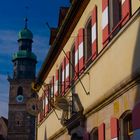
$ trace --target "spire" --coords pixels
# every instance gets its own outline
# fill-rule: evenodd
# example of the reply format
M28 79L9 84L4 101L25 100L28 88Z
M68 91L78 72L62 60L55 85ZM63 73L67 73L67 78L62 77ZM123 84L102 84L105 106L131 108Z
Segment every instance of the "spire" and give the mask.
M26 30L28 26L27 21L28 23L28 18L26 16L25 21L25 28Z
M32 33L28 28L28 20L27 15L24 20L25 21L25 25L23 29L19 32L18 39L19 40L23 39L27 39L32 40L33 38L33 34Z
M28 22L27 24L28 20L27 16L28 18L28 13L29 7L27 6L25 8L26 12L25 16L26 15L24 20L25 22L25 28L26 30L28 26Z

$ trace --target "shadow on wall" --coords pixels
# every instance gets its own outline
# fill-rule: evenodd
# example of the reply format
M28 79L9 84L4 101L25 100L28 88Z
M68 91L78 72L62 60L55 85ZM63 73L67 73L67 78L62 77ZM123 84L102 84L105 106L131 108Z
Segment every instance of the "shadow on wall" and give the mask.
M137 33L136 43L135 48L133 61L132 70L132 74L133 72L135 79L136 77L136 84L138 85L135 97L134 105L135 103L135 105L132 112L133 128L134 135L133 139L135 140L139 140L140 138L140 19L139 22L139 27Z
M139 28L137 32L137 37L136 42L134 55L132 69L132 73L136 74L135 75L135 76L140 77L140 25ZM135 99L135 100L136 105L139 101L140 103L140 87L137 88L137 93ZM140 84L140 82L138 79L137 84Z

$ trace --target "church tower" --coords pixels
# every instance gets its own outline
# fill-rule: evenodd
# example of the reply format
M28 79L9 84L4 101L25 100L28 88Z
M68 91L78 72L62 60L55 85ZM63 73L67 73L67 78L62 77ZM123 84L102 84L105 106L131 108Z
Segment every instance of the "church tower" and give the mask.
M32 32L28 29L27 24L27 18L25 21L25 25L24 29L19 32L18 39L18 46L19 44L18 51L13 55L12 59L13 65L13 76L12 78L8 78L10 84L9 97L9 104L8 123L8 140L34 140L35 138L35 117L34 117L27 113L26 103L30 98L34 96L32 93L31 88L31 84L32 82L35 78L35 73L37 60L36 55L32 52L32 48L33 36Z

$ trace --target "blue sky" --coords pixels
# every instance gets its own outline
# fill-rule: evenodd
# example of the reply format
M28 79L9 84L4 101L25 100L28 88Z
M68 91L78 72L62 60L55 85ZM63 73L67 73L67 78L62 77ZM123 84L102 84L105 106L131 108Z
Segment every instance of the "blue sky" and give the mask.
M9 73L12 77L12 65L11 58L12 54L18 50L18 46L17 41L18 37L18 33L24 26L24 18L27 14L28 20L28 27L32 32L34 34L33 51L37 56L38 60L37 68L37 72L38 72L43 62L45 57L47 54L49 47L49 37L50 33L45 23L48 22L51 27L56 27L58 23L59 8L62 6L69 6L69 0L1 0L0 7L0 116L3 116L7 117L8 111L8 104L9 88L9 84L7 80L7 73ZM28 11L25 7L29 6Z

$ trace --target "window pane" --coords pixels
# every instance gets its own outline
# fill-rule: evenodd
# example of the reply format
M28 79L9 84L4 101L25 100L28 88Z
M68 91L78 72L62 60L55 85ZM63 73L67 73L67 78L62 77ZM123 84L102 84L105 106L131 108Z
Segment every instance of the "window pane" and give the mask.
M91 27L91 19L90 19L87 24L86 28L85 29L85 56L86 62L89 61L90 57L91 59L92 53L92 40Z
M70 81L73 83L75 72L75 47L73 46L71 50L71 57L69 58L71 58L70 71Z
M109 20L110 28L110 32L112 32L112 31L116 26L119 22L121 18L121 7L120 9L121 5L120 0L109 0L109 14L110 14L109 18L110 16ZM119 31L120 27L118 27L114 32L112 35L114 35Z
M62 66L59 67L59 72L58 85L58 92L60 96L61 93L62 81Z

